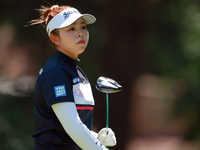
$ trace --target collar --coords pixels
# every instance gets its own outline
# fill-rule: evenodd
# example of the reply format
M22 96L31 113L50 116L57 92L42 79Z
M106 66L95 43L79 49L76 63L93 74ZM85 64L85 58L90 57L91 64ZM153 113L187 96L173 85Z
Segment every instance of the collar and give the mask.
M80 61L80 60L78 57L77 60L75 60L71 58L67 55L63 53L58 50L55 50L55 55L57 55L59 57L63 58L64 61L71 64L76 65L78 64L76 63Z

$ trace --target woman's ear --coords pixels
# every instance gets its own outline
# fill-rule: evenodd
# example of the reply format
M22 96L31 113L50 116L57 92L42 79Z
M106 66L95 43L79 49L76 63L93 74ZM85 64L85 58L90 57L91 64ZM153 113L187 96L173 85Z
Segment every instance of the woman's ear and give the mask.
M54 34L50 34L50 37L49 37L52 42L56 45L59 45L59 37L58 36Z

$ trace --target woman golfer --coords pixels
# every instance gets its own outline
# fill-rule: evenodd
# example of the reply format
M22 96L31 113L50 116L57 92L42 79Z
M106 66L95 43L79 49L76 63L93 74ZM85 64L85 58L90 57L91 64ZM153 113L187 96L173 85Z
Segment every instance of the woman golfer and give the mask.
M55 53L46 63L42 68L39 73L35 88L34 99L34 113L35 133L33 136L35 145L34 150L78 150L82 149L87 150L106 150L105 146L112 146L116 145L116 138L114 132L110 129L104 128L98 133L91 131L93 116L94 101L89 81L83 71L77 65L79 53L80 54L84 52L89 40L89 34L86 26L95 22L96 21L95 17L89 14L82 14L75 8L68 6L61 6L55 5L49 8L43 6L38 10L41 14L39 19L31 21L30 25L36 24L45 23L48 35L55 48Z

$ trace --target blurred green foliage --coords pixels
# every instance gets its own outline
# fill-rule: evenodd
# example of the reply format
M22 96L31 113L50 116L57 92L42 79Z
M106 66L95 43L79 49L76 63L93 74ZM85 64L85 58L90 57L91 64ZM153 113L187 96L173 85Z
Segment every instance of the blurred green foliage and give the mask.
M24 150L33 149L33 144L31 134L32 136L33 130L32 111L31 104L32 106L32 101L30 97L16 97L5 95L1 96L0 97L0 141L1 149L4 150Z

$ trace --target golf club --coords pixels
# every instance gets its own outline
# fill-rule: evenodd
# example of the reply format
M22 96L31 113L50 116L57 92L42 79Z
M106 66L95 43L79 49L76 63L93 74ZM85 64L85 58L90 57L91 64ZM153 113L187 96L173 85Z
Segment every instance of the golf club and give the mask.
M117 83L117 82L112 79L105 77L99 77L97 80L96 86L97 90L99 90L101 92L106 93L106 127L109 128L109 99L108 94L110 93L114 93L118 92L122 90L122 86ZM107 148L109 148L108 146Z

